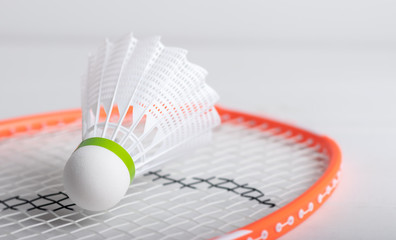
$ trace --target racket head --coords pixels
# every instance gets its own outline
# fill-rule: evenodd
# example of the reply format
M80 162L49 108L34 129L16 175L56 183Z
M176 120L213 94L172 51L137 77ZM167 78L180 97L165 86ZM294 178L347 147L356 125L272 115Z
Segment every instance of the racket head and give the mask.
M274 239L288 232L313 214L329 197L337 185L340 174L341 156L340 149L334 141L327 137L264 117L230 110L217 106L218 111L222 118L222 126L215 130L213 144L199 149L190 156L179 158L162 167L149 171L131 185L126 196L116 207L105 212L94 213L81 209L74 205L63 191L61 176L64 164L81 139L81 110L73 110L25 117L0 122L0 163L2 167L0 171L0 209L0 238L13 239L19 238L34 239L46 238L61 239L79 238L86 239L101 237L119 239L130 238L183 239L187 238L194 239L210 238L219 239Z

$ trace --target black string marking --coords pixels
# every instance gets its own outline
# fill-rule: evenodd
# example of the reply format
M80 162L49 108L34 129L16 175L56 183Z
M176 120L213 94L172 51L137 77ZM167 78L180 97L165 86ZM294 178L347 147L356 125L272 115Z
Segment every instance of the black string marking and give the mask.
M4 206L2 210L12 209L10 210L17 210L23 207L28 211L34 210L36 209L44 211L50 210L53 211L57 211L63 209L65 209L73 211L75 209L71 208L76 204L70 203L66 200L70 198L65 193L61 192L56 192L58 193L54 193L43 195L38 193L36 197L32 199L22 198L18 196L13 197L2 200L0 198L0 203Z
M194 177L189 180L185 178L175 179L170 177L170 174L160 174L161 170L147 172L144 176L149 176L153 177L152 181L162 180L164 186L176 184L180 186L180 189L186 188L197 189L197 185L204 185L210 188L215 188L224 190L239 195L252 201L254 201L272 208L276 206L276 204L272 202L270 198L265 197L265 194L256 188L248 186L248 184L239 184L232 179L216 177L202 178ZM73 207L76 204L71 203L66 193L62 192L56 192L58 193L44 194L37 194L37 197L30 199L17 196L12 197L2 200L0 198L0 207L2 204L4 208L0 208L2 210L18 210L23 208L29 211L36 210L49 211L57 211L63 209L74 211Z
M215 188L224 190L239 195L252 201L254 201L272 208L276 206L276 204L272 202L270 198L265 197L265 194L258 189L253 187L249 187L247 183L245 184L239 184L232 179L216 177L202 178L194 177L192 178L194 181L188 183L185 178L177 179L170 178L170 174L161 174L161 169L156 171L151 171L143 175L146 176L153 176L152 181L164 180L163 186L174 184L180 185L180 189L188 187L186 188L196 189L196 185L200 184L205 183L208 188Z

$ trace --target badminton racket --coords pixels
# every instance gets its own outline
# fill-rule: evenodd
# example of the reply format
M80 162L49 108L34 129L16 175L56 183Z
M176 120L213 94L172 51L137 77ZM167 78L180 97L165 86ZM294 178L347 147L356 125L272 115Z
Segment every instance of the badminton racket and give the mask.
M213 140L209 146L201 147L189 155L181 157L136 178L123 199L112 209L102 212L90 212L76 206L63 191L62 173L65 162L81 140L81 110L72 110L24 117L0 122L0 239L218 239L273 239L281 236L294 228L308 218L330 197L338 183L340 175L341 153L336 143L327 137L261 116L230 110L217 106L222 122L221 126L214 130Z

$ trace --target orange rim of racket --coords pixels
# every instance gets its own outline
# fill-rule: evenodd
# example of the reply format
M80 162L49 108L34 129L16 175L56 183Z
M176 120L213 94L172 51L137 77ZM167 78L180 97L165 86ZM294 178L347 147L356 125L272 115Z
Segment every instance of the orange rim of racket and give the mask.
M311 140L310 146L320 146L318 151L326 154L329 158L329 163L323 175L310 187L301 195L284 206L270 214L254 222L233 231L225 235L237 239L275 239L283 235L297 226L314 213L332 194L339 181L341 164L341 152L336 142L328 137L315 134L309 131L264 117L227 109L219 106L215 106L220 115L224 119L242 118L251 122L247 127L252 128L261 125L266 125L265 130L275 128L280 130L276 134L283 134L282 137L297 139L297 143ZM39 131L48 126L66 125L81 119L81 109L76 109L22 117L0 121L0 139L13 137L14 135L34 133ZM285 135L286 131L290 134ZM298 134L299 138L295 138Z

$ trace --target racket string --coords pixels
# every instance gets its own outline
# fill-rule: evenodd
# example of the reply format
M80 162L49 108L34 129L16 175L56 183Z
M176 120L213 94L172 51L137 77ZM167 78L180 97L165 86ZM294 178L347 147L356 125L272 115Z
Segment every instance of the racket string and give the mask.
M145 239L149 238L166 239L178 238L193 239L208 238L223 234L257 220L283 206L300 195L318 179L326 168L328 163L328 158L312 140L306 139L301 135L278 127L270 128L268 124L263 124L241 117L227 120L216 132L215 130L213 144L200 149L192 156L169 163L161 171L153 170L135 180L124 199L114 208L108 211L94 214L78 208L64 195L61 176L64 163L80 139L80 124L50 127L30 135L20 135L0 142L0 209L0 238L53 239L93 239L102 238L121 239L128 238Z

